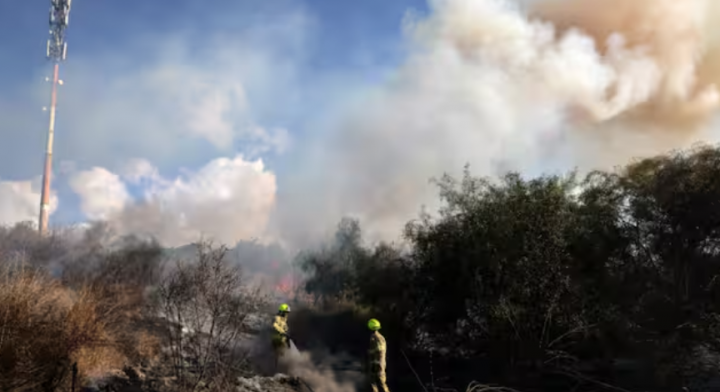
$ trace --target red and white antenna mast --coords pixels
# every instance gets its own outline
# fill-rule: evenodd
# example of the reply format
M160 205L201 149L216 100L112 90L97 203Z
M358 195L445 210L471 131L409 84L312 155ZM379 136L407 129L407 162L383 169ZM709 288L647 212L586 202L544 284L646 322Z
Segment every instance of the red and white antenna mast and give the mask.
M58 84L63 84L59 77L59 64L66 59L67 49L67 43L65 37L65 31L68 25L72 0L51 0L49 25L50 29L50 37L47 43L47 58L53 62L53 69L50 114L42 187L39 222L38 228L41 234L47 234L50 203L50 190L52 170L52 160Z

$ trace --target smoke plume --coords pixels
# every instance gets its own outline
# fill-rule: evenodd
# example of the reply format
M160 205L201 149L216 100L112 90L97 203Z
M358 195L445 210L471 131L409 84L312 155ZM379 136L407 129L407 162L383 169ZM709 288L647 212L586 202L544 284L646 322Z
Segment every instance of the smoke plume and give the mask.
M342 354L331 354L327 350L319 348L305 348L300 352L292 341L289 347L276 363L276 355L269 343L271 339L271 332L267 329L260 328L260 333L250 340L245 342L251 363L256 371L261 374L270 376L280 373L300 378L316 392L355 392L364 379L360 365L355 358Z
M298 377L308 384L315 392L353 392L358 390L358 386L362 381L362 375L358 373L351 373L340 371L333 368L341 361L327 353L323 353L323 362L318 364L312 360L311 353L306 351L300 352L293 345L292 349L281 359L281 365L287 369L287 373L292 376Z
M593 120L606 121L616 116L637 126L648 125L662 132L675 131L681 133L693 132L706 123L718 106L717 84L720 80L720 70L717 66L718 46L713 42L712 15L717 14L706 0L643 0L630 2L618 0L605 1L589 0L549 0L538 4L534 11L535 16L552 22L558 34L567 34L572 28L592 38L601 60L608 65L615 75L605 90L605 106L598 114L595 110Z
M41 184L40 178L37 178L33 181L0 181L0 225L13 225L20 222L29 221L35 222L38 218L40 211L40 206ZM53 191L50 196L50 213L54 212L58 206L58 197Z
M239 240L261 237L274 204L276 184L274 175L264 169L262 161L248 162L241 155L231 159L224 158L213 160L196 172L187 172L173 180L163 178L149 162L135 159L124 171L123 176L116 175L101 167L76 173L71 180L71 185L81 199L81 207L88 217L107 220L112 230L119 235L153 236L166 246L178 246L191 243L203 237L227 244L233 244ZM142 184L146 191L137 198L132 198L128 191L128 186Z
M319 210L334 223L341 215L351 213L363 219L365 227L387 239L424 205L431 211L437 206L436 190L428 183L428 178L446 173L457 175L467 162L475 175L493 175L505 170L518 170L531 175L553 170L609 168L631 158L685 146L700 139L718 108L718 93L715 84L720 77L716 29L708 21L709 3L701 0L555 0L534 2L526 10L518 3L496 0L431 0L429 16L408 15L404 25L411 53L391 83L378 89L360 108L344 117L330 137L319 142L327 152L309 171L321 171L310 188L320 190L303 198L316 202L312 208L280 205L295 221L315 221ZM305 216L296 211L313 211Z
M497 0L430 0L428 15L410 14L403 22L408 54L389 81L347 99L358 103L340 113L314 112L316 123L329 124L329 128L305 137L292 145L295 161L279 179L260 164L220 157L195 174L168 181L160 179L152 165L137 166L144 177L153 179L143 201L127 202L121 188L106 187L105 191L75 183L73 187L83 197L86 212L92 217L111 216L117 227L129 232L138 230L157 235L162 241L177 244L193 241L198 234L210 234L224 242L267 236L303 247L330 231L343 215L359 217L370 239L394 239L406 221L415 217L423 205L431 213L438 207L437 190L428 180L446 173L458 176L466 163L476 175L494 175L512 169L530 175L570 169L607 169L636 157L659 153L707 139L720 101L716 85L720 78L720 30L712 23L720 5L704 0L543 0L526 3ZM217 121L206 122L199 116L192 126L216 128ZM217 96L215 114L228 110L227 101ZM220 127L219 139L226 140L230 128ZM102 194L116 188L116 199ZM122 179L132 182L133 174Z

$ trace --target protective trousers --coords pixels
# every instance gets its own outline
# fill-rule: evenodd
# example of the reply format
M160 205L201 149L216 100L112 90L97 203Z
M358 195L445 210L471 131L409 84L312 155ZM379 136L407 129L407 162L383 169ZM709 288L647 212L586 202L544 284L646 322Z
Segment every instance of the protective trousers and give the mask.
M368 371L368 380L370 385L370 389L374 392L389 392L386 382L386 359L387 345L384 337L376 330L371 336L370 341L370 346L368 352Z
M389 389L386 383L386 376L384 370L379 372L370 374L369 377L370 390L373 392L389 392Z
M279 361L282 356L283 356L289 345L289 341L287 336L288 330L287 319L286 314L282 312L275 316L273 323L273 329L272 344L275 355L275 371L277 374Z
M275 371L277 372L278 368L278 364L280 359L285 353L288 347L288 342L287 338L283 335L278 334L274 334L272 340L272 345L273 351L275 355Z

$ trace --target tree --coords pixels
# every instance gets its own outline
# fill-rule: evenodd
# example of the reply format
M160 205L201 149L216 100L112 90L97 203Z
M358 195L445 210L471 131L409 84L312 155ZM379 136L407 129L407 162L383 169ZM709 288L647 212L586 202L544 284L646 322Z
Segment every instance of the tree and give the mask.
M238 265L230 264L226 257L227 247L214 247L210 242L199 242L197 246L197 258L189 262L177 261L176 268L163 281L159 287L157 302L160 312L173 324L167 330L171 351L170 359L175 370L180 390L195 390L203 385L217 391L230 389L241 371L248 367L246 353L238 346L240 333L244 331L246 315L259 311L264 303L257 293L245 285L242 271Z
M317 250L299 254L296 260L303 272L308 275L305 286L306 292L313 295L316 303L320 302L325 309L334 302L354 298L356 294L357 281L356 266L363 263L368 257L367 250L362 247L361 240L361 229L357 220L346 218L339 223L333 242Z
M615 358L631 358L633 366L652 369L657 377L646 384L686 386L689 378L720 372L716 359L720 354L720 181L720 148L702 147L636 161L614 172L591 172L580 181L575 173L526 179L514 172L497 179L473 177L467 167L460 181L446 175L437 182L444 207L436 219L424 214L405 227L410 250L404 253L389 244L363 245L358 222L346 221L339 228L336 244L306 258L305 270L310 276L306 290L324 296L346 295L358 305L387 315L401 327L411 348L443 351L456 358L486 357L499 375L515 375L514 380L528 379L529 371L559 372L585 384L589 378L578 373L591 368L594 377L615 383Z

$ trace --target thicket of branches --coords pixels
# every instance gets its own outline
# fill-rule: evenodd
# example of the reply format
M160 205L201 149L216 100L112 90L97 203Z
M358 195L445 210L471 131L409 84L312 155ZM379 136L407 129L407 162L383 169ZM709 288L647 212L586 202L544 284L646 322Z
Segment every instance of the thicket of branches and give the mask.
M445 206L439 217L423 216L407 225L405 232L410 248L403 250L388 244L364 246L358 222L348 219L341 221L333 244L322 250L302 254L298 261L309 277L305 288L322 308L349 301L357 308L369 309L384 321L386 337L398 348L438 352L453 358L483 358L499 381L510 382L537 374L561 373L574 381L591 379L619 384L619 363L624 362L637 372L648 369L644 382L656 385L683 386L719 371L720 289L720 148L702 147L634 162L613 172L594 172L581 179L574 174L526 179L513 172L498 180L473 177L468 169L460 180L447 176L437 181Z
M165 276L158 287L155 303L158 312L176 327L167 329L169 354L167 359L173 367L175 380L174 390L183 391L226 391L235 388L238 376L248 373L250 368L247 345L241 346L242 333L247 332L246 317L257 312L267 303L259 291L246 284L245 277L239 265L229 263L226 257L228 249L223 246L214 246L208 242L201 242L196 245L196 257L189 261L177 261L174 269Z
M132 237L117 238L100 225L88 230L55 230L43 237L29 224L21 224L0 229L0 390L16 392L78 390L83 386L94 383L130 383L145 390L230 390L239 376L247 373L247 347L238 347L240 334L246 332L246 316L265 304L263 298L248 285L241 267L226 257L227 249L204 241L194 244L195 254L183 259L176 258L157 243ZM143 381L137 380L136 368L154 373ZM114 380L114 376L124 370L131 380ZM77 374L73 383L73 368Z
M73 385L72 368L78 369L74 387L79 388L91 378L96 378L127 365L144 361L155 357L159 348L156 336L141 326L141 321L148 316L145 291L157 280L161 265L161 249L155 244L127 238L120 241L112 249L101 245L104 232L100 227L81 234L55 230L50 236L42 237L28 223L9 228L0 228L0 389L7 391L69 391Z

